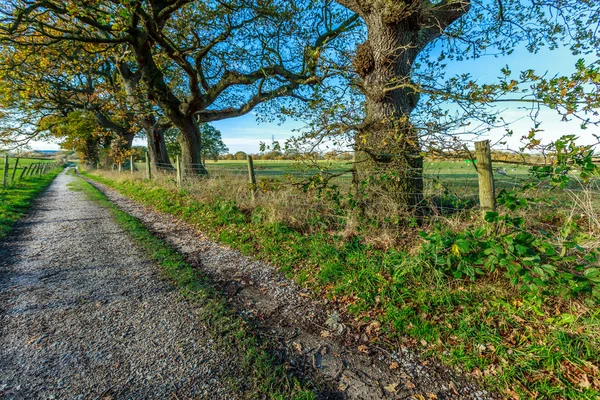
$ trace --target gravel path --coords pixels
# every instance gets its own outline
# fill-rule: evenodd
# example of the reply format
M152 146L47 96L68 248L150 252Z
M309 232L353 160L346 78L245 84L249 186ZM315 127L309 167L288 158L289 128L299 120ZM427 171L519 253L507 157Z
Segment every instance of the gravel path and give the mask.
M487 399L495 397L467 379L463 373L445 367L435 360L421 358L414 350L400 343L382 343L378 346L371 346L371 339L378 334L378 325L358 325L328 304L312 297L309 292L283 276L272 265L252 259L212 241L193 226L174 217L146 208L103 185L93 182L118 207L141 220L151 230L170 243L187 257L189 263L202 270L225 295L233 308L245 318L252 320L261 334L271 342L272 352L291 368L314 379L326 382L333 391L325 396L329 398L370 400L385 399Z
M159 269L150 262L112 218L109 211L87 199L83 193L70 190L67 184L77 178L62 173L36 203L29 217L20 223L9 240L0 244L0 398L12 399L129 398L188 398L233 399L243 397L235 388L243 380L236 368L236 355L218 348L209 330L196 315L200 307L183 301L171 285L160 276Z

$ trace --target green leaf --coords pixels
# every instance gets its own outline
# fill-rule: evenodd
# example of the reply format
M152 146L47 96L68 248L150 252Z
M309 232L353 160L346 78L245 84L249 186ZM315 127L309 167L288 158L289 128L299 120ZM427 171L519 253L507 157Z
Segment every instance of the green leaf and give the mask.
M487 211L484 217L484 219L486 222L493 223L497 222L498 220L499 215L498 212L491 211Z
M584 271L583 275L589 280L596 283L600 283L600 268L596 268L592 267L593 268L588 268Z
M567 313L562 313L558 322L561 325L569 325L574 323L576 319L576 316L572 314Z

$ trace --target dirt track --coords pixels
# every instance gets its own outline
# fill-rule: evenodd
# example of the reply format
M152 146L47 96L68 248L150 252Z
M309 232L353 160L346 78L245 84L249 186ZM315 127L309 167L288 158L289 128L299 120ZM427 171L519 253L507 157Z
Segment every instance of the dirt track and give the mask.
M75 178L63 173L39 199L28 217L21 223L8 241L0 244L0 398L12 399L129 398L213 398L230 399L242 397L235 389L235 383L243 379L236 369L236 356L215 347L213 339L196 315L197 307L181 300L170 283L161 278L158 267L152 265L112 218L109 211L88 200L83 193L70 190L66 185Z

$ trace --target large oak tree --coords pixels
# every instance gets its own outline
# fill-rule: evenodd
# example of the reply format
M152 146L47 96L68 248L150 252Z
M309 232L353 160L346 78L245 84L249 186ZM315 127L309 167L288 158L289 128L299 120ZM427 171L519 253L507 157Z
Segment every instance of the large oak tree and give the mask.
M190 0L173 2L160 0L83 2L46 0L42 1L11 0L4 12L4 30L9 40L17 42L30 37L49 43L56 41L73 41L109 45L127 45L136 64L131 68L133 73L139 72L149 99L157 105L182 136L182 160L186 170L201 174L206 173L200 159L202 143L197 124L246 114L259 104L280 97L301 97L297 92L304 86L318 84L329 77L329 70L324 67L322 56L330 42L356 24L357 16L343 12L336 18L321 19L321 8L331 7L328 1L315 7L310 0L304 4L273 0L261 2L238 0L198 2ZM300 24L305 24L302 29L296 29Z
M356 167L362 180L375 180L393 200L414 212L420 209L423 188L421 151L432 130L443 131L440 121L448 115L433 106L436 102L453 101L468 112L460 118L473 118L475 112L488 125L498 120L496 116L487 116L481 111L483 106L501 99L503 95L518 91L518 81L511 81L502 85L479 86L467 74L447 80L443 79L443 69L449 62L485 56L491 54L497 56L509 54L516 48L523 47L534 53L544 46L554 49L562 45L569 46L575 55L598 48L600 38L597 33L599 19L598 4L590 0L540 1L502 0L338 0L339 3L359 14L366 28L366 40L358 46L353 64L356 75L354 82L364 97L365 107L359 122L347 126L346 130L354 133L354 146L357 151ZM427 106L415 112L422 95L427 97ZM532 74L523 79L535 85L532 78L541 78ZM425 123L415 126L415 119Z

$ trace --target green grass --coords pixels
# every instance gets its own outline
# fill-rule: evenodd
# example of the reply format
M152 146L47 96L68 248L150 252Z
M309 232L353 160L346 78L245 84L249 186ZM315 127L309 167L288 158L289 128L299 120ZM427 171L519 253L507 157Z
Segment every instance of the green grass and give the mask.
M194 224L213 239L278 266L286 274L351 314L358 322L367 324L375 320L381 323L381 331L370 339L375 343L391 339L417 346L426 354L436 356L448 364L458 366L484 382L487 386L508 397L514 391L524 398L549 398L592 399L600 394L599 370L600 364L600 308L588 299L565 299L558 297L533 298L521 292L498 272L474 282L452 279L428 263L431 254L423 255L417 249L410 253L395 249L382 250L363 242L358 238L348 240L326 231L304 234L280 223L268 223L259 210L240 210L232 200L217 200L210 204L201 203L183 189L175 191L144 180L126 181L112 181L96 174L89 176L116 189L136 201Z
M18 158L18 162L16 157L9 157L8 172L8 183L13 184L17 182L22 173L24 168L27 166L28 170L35 164L51 164L57 161L52 159L34 158ZM4 156L0 156L0 184L2 184L4 174L5 160ZM31 171L27 172L26 170L26 175L30 177ZM17 166L16 171L15 170L15 165Z
M16 221L24 215L31 205L33 200L47 187L61 170L61 168L57 168L42 176L27 177L20 181L5 188L0 187L0 239L5 238L12 228Z
M165 275L179 290L183 297L202 306L199 318L206 322L220 348L241 359L240 369L244 377L244 387L234 387L248 399L262 398L277 399L315 399L314 393L306 388L306 384L287 374L283 367L278 365L265 349L265 344L252 334L252 327L233 312L201 273L186 262L183 256L175 251L167 244L148 231L140 221L115 207L101 192L85 181L79 179L70 184L72 189L83 191L89 198L110 209L119 224L147 253L162 269ZM232 385L238 385L238 381L226 382Z

